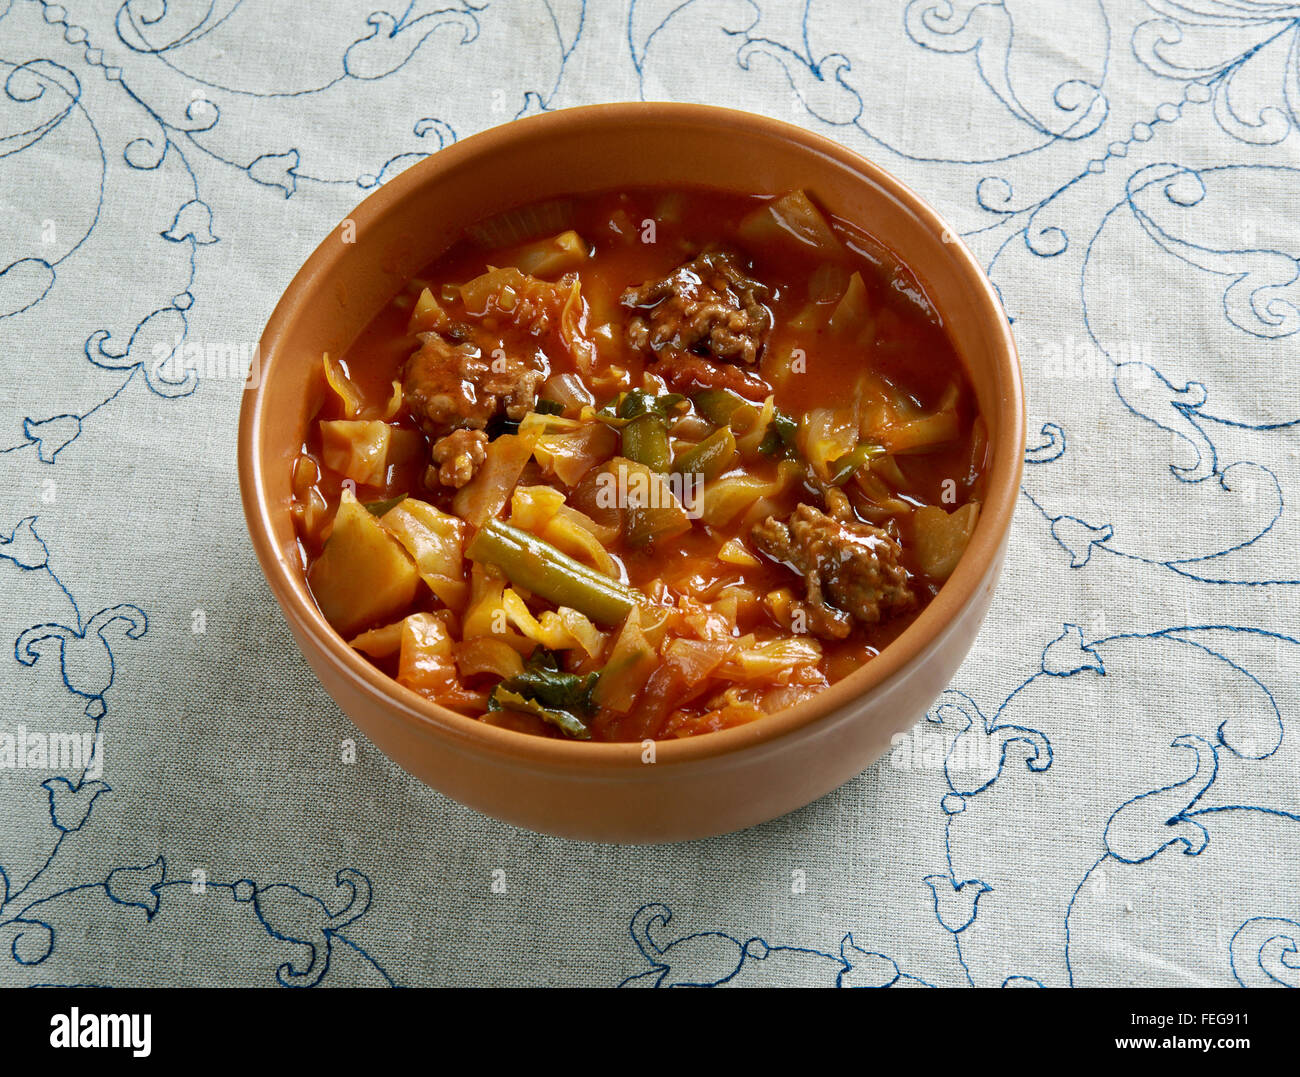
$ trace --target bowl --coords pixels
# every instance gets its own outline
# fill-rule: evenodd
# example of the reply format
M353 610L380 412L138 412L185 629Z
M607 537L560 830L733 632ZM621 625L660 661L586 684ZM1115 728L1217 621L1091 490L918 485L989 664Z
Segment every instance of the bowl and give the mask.
M917 721L948 683L971 646L991 600L1002 563L1020 479L1024 447L1023 389L1014 341L996 294L973 255L921 198L870 161L828 139L767 117L691 104L627 103L574 108L530 117L467 138L414 165L371 194L312 254L280 299L260 340L260 377L246 388L240 416L238 455L243 505L256 555L302 653L331 697L376 747L417 778L467 806L524 828L571 838L611 842L667 842L722 834L770 820L810 803L857 775L889 749L891 738ZM472 223L530 202L627 186L678 185L774 196L802 186L828 211L862 227L898 255L926 287L965 365L989 430L991 457L986 499L968 547L952 576L914 622L873 660L809 700L741 727L654 744L577 742L537 737L485 724L437 705L396 683L348 646L318 611L307 586L290 514L290 469L303 441L322 352L341 355L376 313Z

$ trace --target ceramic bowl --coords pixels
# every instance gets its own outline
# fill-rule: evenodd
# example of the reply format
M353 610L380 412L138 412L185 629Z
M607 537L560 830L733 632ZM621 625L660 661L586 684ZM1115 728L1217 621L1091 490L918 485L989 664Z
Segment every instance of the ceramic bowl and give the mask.
M949 682L975 638L998 579L1020 480L1024 447L1023 389L1015 345L997 296L972 254L922 199L879 167L826 138L769 118L700 105L633 103L576 108L528 118L469 137L416 164L371 194L313 253L279 300L261 339L261 377L245 391L237 442L244 509L256 554L297 642L325 689L378 749L421 780L467 806L529 829L573 838L618 842L664 842L721 834L770 820L819 798L860 773L887 750L894 735L915 723ZM577 742L536 737L488 725L448 710L397 684L347 645L319 613L308 590L290 513L290 471L303 440L322 351L340 355L375 314L472 223L529 202L626 186L679 185L770 196L805 187L826 210L861 227L897 254L921 281L943 319L974 387L993 448L985 503L966 553L935 599L878 657L808 701L741 727L653 745Z

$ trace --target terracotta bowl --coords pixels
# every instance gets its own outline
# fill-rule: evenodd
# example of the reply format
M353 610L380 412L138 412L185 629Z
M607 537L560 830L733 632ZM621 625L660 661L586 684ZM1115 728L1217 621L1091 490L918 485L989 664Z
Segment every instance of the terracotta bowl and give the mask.
M466 805L523 827L560 836L614 842L664 842L716 835L761 823L810 803L857 775L886 751L893 736L914 724L948 683L974 640L999 576L1021 472L1024 443L1023 390L1014 341L996 295L971 253L917 195L869 161L825 138L766 117L695 105L649 103L594 106L538 115L470 137L409 168L370 196L314 252L279 301L261 339L262 375L243 400L238 447L243 504L257 556L301 650L329 694L379 749L418 778ZM483 724L435 704L392 681L350 648L320 615L307 588L290 515L290 471L309 420L307 405L323 352L341 354L373 316L470 224L519 204L626 186L675 185L774 195L802 186L827 210L859 225L898 254L931 295L969 373L991 435L992 459L986 501L966 554L936 598L878 658L808 701L740 728L656 744L652 763L641 745L573 742L535 737Z

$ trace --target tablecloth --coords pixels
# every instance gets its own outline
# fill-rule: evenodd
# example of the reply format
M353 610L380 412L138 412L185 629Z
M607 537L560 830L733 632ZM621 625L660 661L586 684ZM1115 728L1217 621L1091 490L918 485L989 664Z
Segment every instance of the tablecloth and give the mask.
M446 985L1300 985L1300 826L1297 496L1300 460L1300 4L1276 0L457 0L278 2L250 0L0 1L0 803L0 984ZM665 847L606 847L542 837L487 819L420 785L361 738L308 671L257 569L240 512L233 449L241 370L275 301L310 251L361 198L412 162L476 131L542 110L623 98L703 101L766 113L809 127L868 155L929 198L977 253L1001 293L1022 350L1031 419L1025 478L1004 578L975 648L947 692L885 759L843 789L790 816L737 835ZM155 362L181 345L204 360L176 370Z

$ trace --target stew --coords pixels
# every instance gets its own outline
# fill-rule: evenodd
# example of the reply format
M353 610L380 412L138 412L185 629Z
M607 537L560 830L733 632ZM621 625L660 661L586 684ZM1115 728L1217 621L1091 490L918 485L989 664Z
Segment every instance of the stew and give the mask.
M693 189L635 189L531 205L481 223L402 291L342 356L324 356L313 422L293 470L294 514L310 588L322 613L352 646L410 690L484 722L542 736L621 741L690 736L746 723L805 699L867 662L914 620L954 570L978 519L989 441L963 368L922 285L894 255L861 231L824 213L804 191L760 199Z

